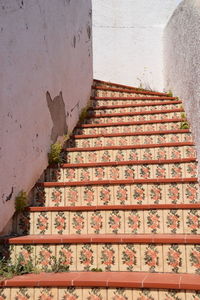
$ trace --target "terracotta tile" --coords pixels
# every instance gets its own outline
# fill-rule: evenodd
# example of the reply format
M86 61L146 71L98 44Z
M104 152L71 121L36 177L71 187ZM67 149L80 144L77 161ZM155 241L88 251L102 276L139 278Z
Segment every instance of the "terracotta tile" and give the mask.
M177 289L179 288L180 276L179 274L172 274L166 273L162 274L158 273L150 273L152 274L147 274L143 282L143 286L144 288L167 289Z

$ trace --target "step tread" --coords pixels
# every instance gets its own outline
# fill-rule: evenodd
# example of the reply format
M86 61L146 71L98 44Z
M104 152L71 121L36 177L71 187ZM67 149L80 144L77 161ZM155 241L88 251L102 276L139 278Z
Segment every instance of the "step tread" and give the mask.
M67 273L51 273L29 274L25 275L17 276L11 279L0 281L1 287L67 287L71 286L76 287L107 287L142 288L176 289L179 290L200 290L200 275L196 274L180 274L158 273L136 272L69 272Z
M156 244L200 244L200 235L190 234L129 234L80 234L82 235L74 234L69 235L65 234L61 235L55 234L46 234L44 235L32 235L12 237L4 238L0 239L1 243L5 242L9 244L52 244L73 243L78 244L87 243L140 243L147 244L145 243Z
M116 97L103 97L96 96L94 97L89 98L92 100L173 100L177 101L177 98L175 97L162 96L158 97L120 97L122 96Z

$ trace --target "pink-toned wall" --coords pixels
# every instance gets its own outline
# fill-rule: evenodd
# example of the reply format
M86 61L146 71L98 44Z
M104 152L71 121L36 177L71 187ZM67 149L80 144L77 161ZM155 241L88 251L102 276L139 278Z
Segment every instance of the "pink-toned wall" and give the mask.
M72 130L77 121L81 109L89 99L92 80L92 13L90 0L31 0L27 1L11 0L0 0L0 60L1 64L0 71L0 170L0 232L6 232L8 223L14 212L14 204L16 195L22 190L29 192L47 165L47 154L51 145L59 136Z

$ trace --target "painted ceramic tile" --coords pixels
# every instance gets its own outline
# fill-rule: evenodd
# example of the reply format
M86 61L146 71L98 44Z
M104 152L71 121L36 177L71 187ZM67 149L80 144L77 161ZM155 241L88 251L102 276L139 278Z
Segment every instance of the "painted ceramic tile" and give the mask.
M115 142L115 138L111 137L110 138L106 138L105 141L104 146L115 146L116 145Z
M143 144L154 144L155 143L154 138L154 136L150 135L146 135L148 136L144 136L143 139Z
M145 165L147 164L138 166L138 178L141 179L149 179L153 178L153 169L151 165Z
M92 172L92 168L79 168L79 174L78 181L82 181L86 182L92 180L93 173Z
M45 212L38 212L34 213L34 221L35 227L34 234L51 234L51 213Z
M36 206L40 206L40 207L44 206L48 206L49 202L48 204L48 198L49 188L39 187L40 186L35 186L34 189L34 201L33 205Z
M111 162L112 160L112 151L110 150L103 150L105 151L100 151L99 156L99 161L102 162Z
M53 245L47 245L43 244L45 245L37 245L36 248L36 264L39 269L45 272L51 271L52 269L52 267L55 263L55 246Z
M143 211L139 210L131 210L133 211L128 210L130 211L125 211L125 218L124 216L125 222L125 233L129 233L134 234L144 233L144 226Z
M107 293L106 289L102 288L94 288L88 289L84 288L83 291L83 298L81 299L94 300L102 300L107 299Z
M121 184L122 185L116 186L114 186L114 193L115 205L129 205L130 203L130 186Z
M170 178L182 178L184 175L184 164L178 163L174 163L176 164L170 164L169 167L169 174Z
M147 204L148 197L147 194L147 185L143 184L135 184L131 186L131 204L136 204L140 205L143 204Z
M86 186L82 188L82 205L89 205L87 206L95 205L96 203L97 194L95 189L94 186Z
M141 140L140 136L130 136L130 145L137 145L141 144Z
M65 198L64 192L64 188L60 187L54 187L49 189L49 206L56 206L56 207L60 206L64 206L65 204L64 198Z
M189 209L191 210L184 210L184 221L185 233L194 234L199 234L200 232L200 215L199 211L194 209Z
M126 151L124 150L119 150L114 152L113 150L113 161L118 161L118 162L122 161L126 161L127 159L126 155Z
M51 168L49 169L49 173L50 181L53 182L62 182L63 180L63 169L59 168Z
M181 135L179 134L170 134L169 137L169 142L172 143L176 143L181 142Z
M131 180L137 177L137 166L135 165L127 165L122 167L123 171L122 179Z
M147 245L141 245L141 261L142 269L143 271L152 272L162 272L163 270L163 263L162 250L162 246L158 245L151 244Z
M183 188L183 192L184 202L187 203L194 203L199 202L199 191L198 184L192 183L186 183L188 184L184 184Z
M16 293L14 291L13 295L13 298L11 298L11 289L7 288L1 288L0 291L0 300L8 300L15 299L14 297L16 297ZM24 299L26 300L26 298ZM30 299L29 297L28 299ZM12 289L13 291L13 288Z
M186 291L185 296L187 297L184 299L189 300L200 300L200 291Z
M141 159L144 160L151 160L155 159L155 152L153 148L147 148L145 149L141 149L140 153L141 155Z
M81 189L80 187L70 186L65 188L65 205L68 206L73 206L82 204L80 202L80 189Z
M63 175L63 181L65 182L69 182L78 181L78 168L66 168L65 170L64 168Z
M47 300L47 299L50 300L57 300L57 289L55 288L39 288L41 289L37 288L39 289L35 289L35 299L40 300L44 300L42 299Z
M10 299L8 298L4 298L6 299L21 300L21 299L25 300L29 300L34 299L34 292L33 288L29 288L23 287L21 288L11 288L11 294ZM2 299L4 299L3 297Z
M164 291L160 290L159 293L159 299L166 300L186 300L186 296L184 291L174 290L166 290ZM187 300L189 300L188 298Z
M170 149L170 157L168 158L173 159L181 159L183 156L183 148L181 147L173 147L168 149Z
M170 210L165 210L164 213L164 231L165 233L176 234L180 233L180 234L184 232L183 227L183 212L182 210L172 209Z
M182 140L184 142L192 142L193 140L191 133L184 133Z
M127 160L130 161L128 160L132 161L136 161L140 159L140 149L130 149L128 150L127 151Z
M196 151L194 147L195 146L185 146L184 149L184 155L185 153L184 157L187 158L196 158Z
M109 271L115 271L119 270L118 263L118 245L107 244L103 245L99 244L98 247L98 268L101 268L102 270Z
M71 271L76 271L76 265L77 261L76 252L76 245L72 245L65 244L63 245L57 245L56 248L57 259L58 259L60 265L66 269L66 271L70 270Z
M121 171L120 173L121 169L120 166L118 167L112 167L108 168L108 178L111 180L119 180L121 177Z
M122 146L127 145L129 144L128 139L128 137L124 136L120 137L118 139L118 145Z
M107 299L114 300L132 300L132 293L131 289L115 288L117 289L108 289L108 295ZM107 298L103 298L102 300L106 299Z
M183 272L186 272L186 265L185 250L185 246L183 245L171 244L173 245L163 245L163 249L164 265L164 272L185 273Z
M97 268L97 245L85 244L83 245L77 245L77 270L80 271L89 271L94 268Z
M19 213L17 219L17 233L23 235L30 233L30 228L33 230L33 229L32 225L33 226L32 222L33 224L33 219L31 220L30 212L26 211ZM33 232L31 233L32 235L33 233Z
M162 184L149 184L148 187L148 203L151 204L164 204L165 202L165 192L164 185Z
M187 260L187 272L189 273L193 273L200 274L200 245L188 245L186 246Z
M148 124L143 126L145 127L144 130L145 131L156 131L157 129L157 124Z
M155 291L144 289L140 290L134 290L133 293L133 299L142 300L156 300L160 299L158 297L158 291Z
M99 186L98 189L98 205L110 205L114 204L113 190L113 186L107 185L102 185L104 186Z
M84 163L84 152L75 152L74 155L74 163Z
M161 134L160 133L157 137L157 142L158 144L162 144L167 143L167 135Z
M16 245L15 248L15 264L16 262L23 267L28 267L32 268L35 264L35 247L30 245Z
M83 139L82 142L82 146L80 147L87 148L92 147L92 139Z
M99 138L95 138L94 143L93 141L93 146L96 147L102 147L103 145L102 140L99 136ZM95 151L95 153L96 153L96 152Z
M97 167L93 169L93 180L105 180L107 176L107 168L103 167L99 166L101 167Z
M51 224L52 230L52 234L69 234L69 212L65 212L59 211L61 212L57 211L59 212L52 212L52 226Z
M182 184L172 183L167 185L166 186L166 203L173 204L183 203L183 194L182 190L183 188Z
M85 299L82 296L82 288L69 287L67 288L60 288L59 286L58 293L58 300L80 300Z
M109 213L108 212L102 211L95 211L93 212L88 212L88 234L102 234L106 233L106 228L105 230L106 223L106 219L105 214Z
M144 217L145 233L152 233L156 234L159 233L163 233L163 217L162 210L151 210L147 211L144 211Z
M196 163L190 162L192 163L188 163L184 164L185 170L185 177L188 178L193 177L191 178L197 177L197 163L195 162Z
M160 164L152 166L154 167L154 174L155 178L159 179L163 179L168 178L168 165L166 164Z
M71 214L70 215L70 234L87 234L87 213L85 212L80 212L78 211Z
M161 148L156 148L155 151L155 158L159 160L166 160L167 158L167 148L163 147L159 147Z
M120 233L124 233L124 211L120 211L114 210L113 211L109 211L106 215L107 220L106 222L107 226L106 231L108 233L112 233L116 234Z
M140 245L126 244L122 244L124 245L119 245L119 270L122 271L140 271Z

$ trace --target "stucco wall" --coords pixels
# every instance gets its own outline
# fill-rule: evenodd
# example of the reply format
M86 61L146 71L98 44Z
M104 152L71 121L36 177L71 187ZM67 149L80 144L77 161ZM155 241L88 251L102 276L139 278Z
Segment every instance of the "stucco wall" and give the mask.
M165 67L165 85L166 89L171 89L175 95L183 99L188 118L191 124L192 133L194 134L197 147L198 156L198 160L200 160L200 89L200 4L199 0L186 0L182 2L174 13L165 30L164 39L164 55L165 59L164 63ZM199 173L200 175L200 168Z
M92 73L91 0L58 0L0 0L0 60L1 64L0 71L0 169L0 233L14 213L14 199L20 190L29 191L32 187L47 165L47 156L50 146L59 135L71 130L76 123L80 111L90 97L90 89L92 82Z
M141 83L143 87L159 90L163 90L163 44L162 40L164 28L174 10L182 0L92 0L93 6L93 38L94 60L94 78L137 86Z

